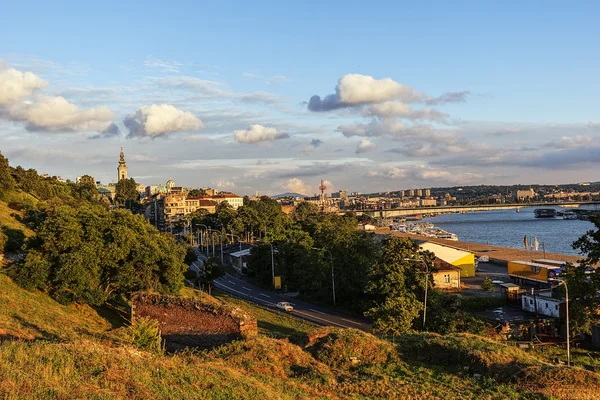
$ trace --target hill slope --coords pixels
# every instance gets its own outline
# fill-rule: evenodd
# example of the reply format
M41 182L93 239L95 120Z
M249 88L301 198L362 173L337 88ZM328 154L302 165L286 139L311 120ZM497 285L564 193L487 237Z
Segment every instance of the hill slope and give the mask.
M186 352L173 355L162 355L141 351L131 345L127 328L115 328L92 308L60 305L41 292L25 292L4 275L0 275L0 395L10 398L109 398L247 399L430 398L494 398L501 399L570 397L583 399L594 398L600 375L578 369L557 368L528 353L474 335L452 335L445 337L433 334L411 334L397 338L394 344L353 329L318 328L293 339L275 339L262 335L253 340L235 342L207 352ZM483 375L478 380L473 374Z

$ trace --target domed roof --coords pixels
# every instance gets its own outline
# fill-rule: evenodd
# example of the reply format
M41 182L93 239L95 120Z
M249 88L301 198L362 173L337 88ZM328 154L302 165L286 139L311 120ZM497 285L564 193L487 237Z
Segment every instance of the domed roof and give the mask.
M166 183L165 185L167 188L171 188L175 186L175 182L170 178L169 179Z

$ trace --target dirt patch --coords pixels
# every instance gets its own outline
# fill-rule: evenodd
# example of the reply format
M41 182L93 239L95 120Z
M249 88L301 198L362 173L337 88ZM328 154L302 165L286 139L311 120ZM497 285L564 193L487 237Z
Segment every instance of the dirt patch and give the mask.
M162 336L165 341L167 351L173 352L188 348L195 348L208 349L239 339L243 339L256 336L258 332L256 317L238 308L222 305L216 305L185 298L167 296L138 294L132 298L134 317L143 317L155 319L159 321Z

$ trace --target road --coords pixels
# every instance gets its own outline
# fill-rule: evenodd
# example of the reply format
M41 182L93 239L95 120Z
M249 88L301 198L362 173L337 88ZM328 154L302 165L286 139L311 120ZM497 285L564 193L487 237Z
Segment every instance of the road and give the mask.
M261 289L245 281L226 274L226 275L214 281L214 286L218 289L236 297L258 304L274 311L278 310L275 305L279 302L289 302L295 309L287 314L289 315L310 321L320 325L347 328L354 328L366 331L370 330L371 326L369 322L365 319L341 315L323 307L304 302Z

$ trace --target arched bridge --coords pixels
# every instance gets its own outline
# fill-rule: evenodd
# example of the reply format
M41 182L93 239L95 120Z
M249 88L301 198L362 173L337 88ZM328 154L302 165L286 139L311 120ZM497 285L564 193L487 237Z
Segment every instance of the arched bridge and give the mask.
M459 213L464 212L483 211L509 209L517 209L530 207L537 208L550 208L554 207L571 208L578 208L582 207L593 210L600 210L600 201L587 201L585 202L556 202L534 203L494 204L454 206L437 206L425 207L403 208L376 210L360 210L352 211L357 215L361 215L365 214L374 217L381 217L386 218L402 216L410 216L427 214ZM348 211L341 211L340 214L343 214Z

